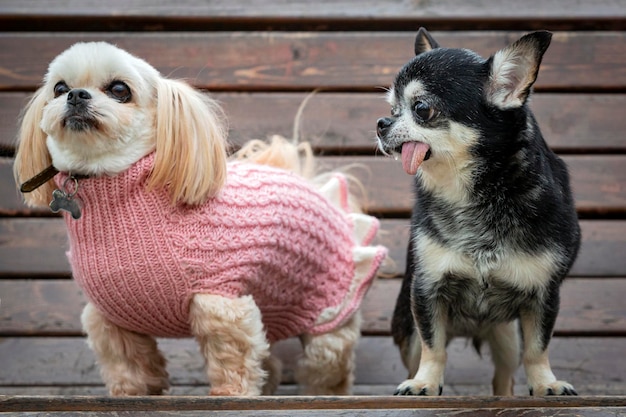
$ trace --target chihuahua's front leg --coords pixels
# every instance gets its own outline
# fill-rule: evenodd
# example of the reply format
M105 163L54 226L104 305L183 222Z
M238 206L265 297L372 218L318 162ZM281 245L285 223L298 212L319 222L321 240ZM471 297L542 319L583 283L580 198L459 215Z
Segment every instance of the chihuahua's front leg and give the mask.
M423 288L414 280L412 287L412 311L418 331L419 338L413 338L411 343L421 343L421 356L418 370L414 377L401 383L393 395L424 395L428 396L441 395L444 381L444 372L447 359L446 344L447 340L446 329L446 316L442 313L444 309L435 301L435 297L429 297L425 295L433 290ZM418 350L420 346L410 346L411 351Z
M208 378L211 385L210 395L239 396L254 396L261 395L267 376L264 366L270 355L269 347L263 327L260 311L251 296L246 296L232 299L216 295L204 294L196 294L191 302L190 311L191 331L200 344L201 352L206 362Z
M558 306L558 287L547 296L549 300L543 300L543 306L521 311L520 318L524 344L523 359L530 394L539 396L550 395L577 395L576 391L572 385L565 381L557 380L551 369L548 354L548 346L558 311L558 308L549 308L548 305Z

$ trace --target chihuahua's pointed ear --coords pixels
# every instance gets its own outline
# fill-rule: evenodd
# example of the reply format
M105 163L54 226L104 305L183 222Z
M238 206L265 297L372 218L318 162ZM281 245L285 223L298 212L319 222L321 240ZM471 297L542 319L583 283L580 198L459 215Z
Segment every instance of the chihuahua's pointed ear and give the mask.
M532 86L536 80L539 68L544 54L550 44L552 34L547 31L537 31L524 36L512 44L499 51L488 60L489 67L489 78L486 92L488 101L501 109L511 109L523 106L527 101Z
M51 158L46 143L47 136L40 126L44 107L48 100L42 86L32 97L23 111L17 139L17 149L13 169L14 176L18 186L40 173L51 164ZM31 192L22 194L26 204L33 207L40 207L47 206L52 198L52 193L55 188L54 181L50 180Z
M226 142L227 130L224 114L217 102L182 81L160 78L157 83L156 146L155 164L148 183L148 188L165 187L170 194L172 203L199 204L216 194L224 185L226 178Z
M424 52L426 52L439 47L439 45L430 34L424 27L420 27L417 34L414 47L415 55L418 55Z

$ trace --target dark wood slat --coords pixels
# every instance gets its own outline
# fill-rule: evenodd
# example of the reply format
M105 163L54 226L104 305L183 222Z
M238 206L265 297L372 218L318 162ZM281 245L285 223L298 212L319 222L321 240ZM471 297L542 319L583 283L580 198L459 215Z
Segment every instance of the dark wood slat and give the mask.
M429 408L390 410L349 409L315 410L294 410L288 409L292 404L279 402L279 406L286 407L282 409L242 411L211 411L211 416L236 417L298 417L302 416L313 417L330 417L334 416L349 417L361 417L365 415L372 417L387 417L391 415L401 417L417 417L448 414L456 416L505 417L516 416L520 413L529 417L543 417L549 415L574 415L578 417L613 417L620 416L625 407L610 408L594 407L576 407L571 409L571 414L561 408L551 408L547 407L529 408L522 407L514 410L495 408L480 410L471 407L463 409L446 409L444 413L438 409ZM91 411L87 412L77 411L22 413L17 414L9 413L7 417L35 415L39 417L72 416L114 417L141 414L145 412L132 409L124 409L127 411ZM160 417L169 416L180 416L193 417L206 416L208 411L162 411L149 411L150 416ZM30 398L24 398L25 402Z
M290 409L292 403L276 400L277 404L270 410L209 411L211 416L234 417L330 417L334 416L349 417L361 417L365 415L372 417L387 417L391 415L399 417L426 417L436 415L446 415L480 417L505 417L523 415L529 417L541 417L552 415L586 417L614 417L621 416L626 407L616 407L612 408L600 407L584 407L572 406L575 408L530 407L518 407L513 410L506 408L496 408L480 409L478 404L473 404L462 409L447 408L443 410L436 408L402 409L382 409L372 410L368 408L354 408L351 404L349 409L311 410L298 409L294 410ZM34 415L39 417L72 416L114 417L141 414L145 412L122 406L124 411L107 411L108 400L105 400L101 411L87 411L38 412ZM160 417L169 416L180 416L195 417L206 416L208 412L204 410L198 411L191 410L183 411L169 411L153 410L149 411L150 416ZM21 412L17 414L8 413L8 416L21 416L34 414ZM25 404L31 398L23 398ZM77 406L82 407L83 402L79 402Z
M291 403L281 403L282 409L243 411L212 411L210 416L257 417L295 417L299 416L322 417L340 416L345 417L361 417L365 415L372 417L387 417L391 415L401 417L417 417L448 414L456 416L505 417L522 415L530 417L543 417L549 415L574 415L578 417L619 417L626 407L607 408L601 407L576 407L565 411L561 408L539 407L528 408L520 407L514 410L498 408L480 409L469 407L461 409L447 409L443 412L435 408L429 408L390 410L351 409L313 410L290 410ZM58 413L52 412L37 412L37 416L45 417L64 416L80 416L87 415L97 417L134 415L133 413L142 412L131 409L127 411L107 411L87 412L75 411ZM194 417L207 415L205 411L150 411L150 415L158 417L167 416L181 416Z
M35 276L66 277L70 275L69 265L66 259L67 242L63 220L59 218L0 218L0 276L24 276L28 278ZM579 255L569 274L574 277L619 277L626 276L626 257L619 255L626 253L626 222L621 220L582 220L581 224L583 239ZM388 247L393 264L383 268L383 272L388 275L396 276L404 273L409 227L409 219L396 220L384 219L381 223L380 243Z
M135 16L181 16L194 17L199 16L221 18L240 16L246 18L262 17L277 18L288 16L294 18L318 17L333 18L420 18L437 17L441 19L452 18L505 18L513 16L520 18L545 17L573 18L578 17L592 18L601 16L615 19L626 18L626 13L620 0L596 0L592 3L580 3L572 4L566 0L527 0L523 8L514 0L479 0L468 3L460 4L452 0L441 0L431 3L406 3L389 0L322 0L312 3L302 0L255 2L251 4L241 4L224 1L205 2L200 0L183 0L176 4L166 0L137 0L117 1L105 4L96 0L49 0L44 4L36 0L3 0L1 12L7 15L27 15L50 16L59 19L77 17L101 16L115 18L126 15Z
M79 318L85 302L85 297L72 280L0 280L0 294L2 298L2 307L0 311L0 334L9 335L72 335L77 336L82 333ZM589 336L618 335L626 336L626 307L623 302L622 290L626 284L626 277L619 279L605 279L597 278L589 279L571 278L566 280L561 290L561 307L555 330L557 336L585 334ZM363 315L362 332L367 335L389 335L393 310L400 287L400 279L381 279L376 280L366 296L362 309Z
M626 226L622 221L598 220L583 220L579 222L582 230L582 243L577 259L570 271L570 276L577 277L595 276L600 277L617 277L626 276L626 260L621 254L626 254L626 230L622 229ZM406 246L408 241L409 225L408 220L383 220L382 225L381 243L388 247L390 251L390 256L396 264L393 268L387 268L386 272L403 274L406 263Z
M604 214L609 213L624 214L626 210L626 174L626 155L583 155L562 157L569 167L574 195L578 211L585 214L594 213ZM353 166L352 172L363 184L367 192L367 208L370 212L406 215L411 209L413 201L412 178L403 171L400 163L384 156L372 157L358 156L348 157L322 157L317 159L321 170L329 170ZM0 213L16 214L25 209L12 176L12 160L0 157L0 191L5 198L0 201ZM49 215L49 211L45 209L40 213Z
M48 275L64 275L69 276L69 265L65 253L68 249L67 237L62 218L32 220L22 219L1 218L0 223L0 262L1 268L7 272L22 274L28 271L35 275L41 274Z
M497 1L487 0L459 3L452 0L429 2L366 1L350 0L337 1L329 0L318 1L313 4L304 0L286 2L282 1L266 1L243 5L220 1L206 2L189 0L174 4L162 0L155 2L136 0L103 4L95 0L51 1L48 7L35 0L5 0L1 8L0 24L8 30L53 30L220 30L236 28L255 29L312 29L317 30L376 29L395 30L399 28L414 29L416 21L433 27L454 29L475 28L511 29L515 27L593 29L603 30L624 27L625 13L619 0L601 0L591 3L573 3L561 0L529 0L522 6L514 0Z
M102 385L57 385L55 386L0 386L0 395L22 396L107 396L107 389ZM604 396L622 396L626 390L626 384L613 382L593 384L578 384L576 388L587 395ZM445 396L488 396L492 395L491 387L487 385L474 386L450 383L446 387ZM387 396L396 389L398 382L391 384L355 384L353 390L353 395L382 396ZM169 395L176 396L206 396L208 391L208 385L171 385ZM298 395L298 387L294 384L281 384L275 395L283 396ZM526 395L527 387L521 384L516 384L513 391L521 395Z
M66 412L93 411L100 415L131 410L137 412L155 412L159 415L169 415L171 411L193 416L187 412L210 411L213 416L216 411L220 411L218 415L255 415L247 412L258 412L261 416L273 415L288 416L287 412L292 412L296 415L307 415L318 416L329 415L354 416L361 415L365 409L368 416L385 416L390 415L383 410L393 410L393 415L409 416L425 416L444 411L446 415L508 416L515 415L545 416L547 411L565 415L572 407L576 407L576 415L588 415L592 411L610 413L600 415L616 415L626 408L623 397L575 397L554 399L550 398L478 397L397 397L387 396L376 398L365 396L335 397L266 397L262 398L196 397L142 397L120 398L98 397L92 398L30 397L31 402L26 402L27 398L16 398L3 395L0 399L8 411L62 411Z
M626 94L568 94L538 93L533 96L531 104L548 144L558 152L626 152L626 143L623 139L623 133L626 129L626 118L621 116L626 105ZM320 151L326 153L375 152L375 125L377 118L387 115L390 110L382 93L320 93L309 100L301 118L300 136L309 141ZM214 97L222 103L228 117L231 130L229 137L232 143L239 145L253 138L263 139L274 134L292 137L297 109L306 97L306 93L214 93ZM0 98L0 149L13 150L17 132L18 116L30 95L26 93L1 93Z
M316 88L370 90L388 86L399 69L412 57L415 32L396 32L384 33L350 32L291 33L279 32L253 33L153 33L136 34L102 33L92 34L70 34L0 33L0 90L32 90L40 84L49 62L59 53L77 41L105 40L116 44L145 59L167 76L190 79L194 85L212 90L308 90ZM626 69L623 58L626 54L626 32L559 32L554 35L550 48L544 58L536 85L537 90L623 90L626 86ZM436 32L435 36L442 46L470 48L484 55L489 55L518 37L520 32Z
M626 188L621 184L626 184L626 155L587 155L583 156L563 156L562 158L568 166L577 209L581 213L624 213L626 209ZM324 158L319 159L320 166L329 169L335 169L352 164L357 164L362 169L355 169L354 173L363 183L368 194L368 210L377 213L405 213L411 210L413 201L412 186L413 178L403 171L400 163L391 159L380 156L376 158L366 157Z
M3 371L0 375L0 386L25 386L98 385L102 384L93 356L83 338L28 337L1 338L0 349L0 364ZM555 337L550 343L550 361L554 372L560 378L580 386L612 383L626 388L626 361L615 360L622 357L626 343L625 338L563 338ZM390 385L397 384L406 378L407 373L400 361L398 350L389 337L362 337L356 352L356 384ZM448 389L448 383L476 387L476 392L490 386L493 370L488 347L484 346L481 360L466 339L454 339L448 348L448 358L444 394L449 395L454 392ZM172 385L206 385L204 365L196 344L192 339L160 339L159 344L168 362L168 370ZM301 349L298 339L289 339L278 343L273 347L275 354L283 360L283 384L294 384L293 374ZM528 395L524 386L526 379L521 367L516 374L516 383L523 389L516 395Z

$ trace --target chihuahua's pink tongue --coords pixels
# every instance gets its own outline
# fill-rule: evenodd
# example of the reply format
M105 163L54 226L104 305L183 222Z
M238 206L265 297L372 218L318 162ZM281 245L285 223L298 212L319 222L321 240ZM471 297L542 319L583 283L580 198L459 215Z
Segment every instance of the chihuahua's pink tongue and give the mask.
M426 144L421 142L405 142L402 146L402 152L401 156L402 160L402 164L405 171L406 172L411 175L415 175L419 167L423 161L430 147Z

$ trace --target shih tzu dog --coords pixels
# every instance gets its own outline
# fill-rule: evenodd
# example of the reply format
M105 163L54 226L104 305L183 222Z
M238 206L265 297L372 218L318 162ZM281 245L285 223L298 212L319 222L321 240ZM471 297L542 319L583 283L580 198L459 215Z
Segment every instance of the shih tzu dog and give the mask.
M158 350L155 337L195 337L204 358L212 395L255 395L273 393L280 381L280 361L269 353L272 342L298 335L305 349L295 374L305 394L349 394L353 379L354 349L360 333L358 308L386 253L385 247L370 245L378 229L377 220L354 209L346 177L335 172L309 179L295 172L304 158L293 143L280 139L261 146L256 142L237 158L227 157L226 126L220 106L211 98L179 80L168 79L144 61L108 43L77 43L52 60L43 84L28 104L22 118L14 171L29 206L48 206L63 213L69 236L68 256L73 276L89 300L80 318L110 395L162 394L169 386L164 355Z

